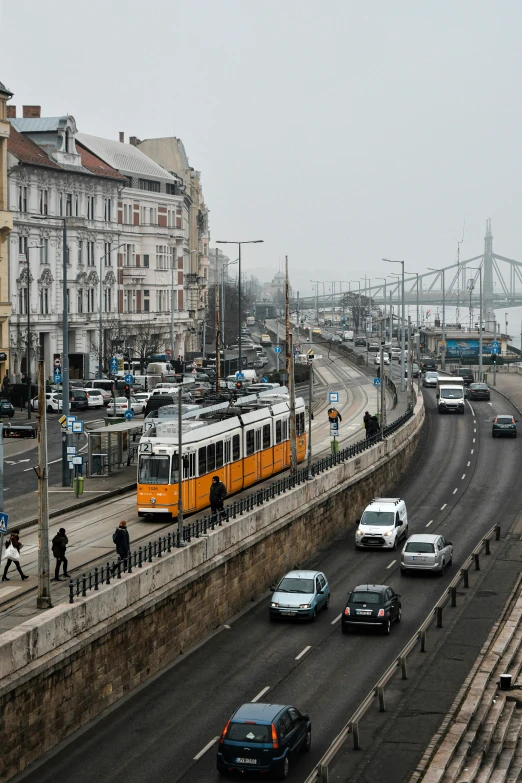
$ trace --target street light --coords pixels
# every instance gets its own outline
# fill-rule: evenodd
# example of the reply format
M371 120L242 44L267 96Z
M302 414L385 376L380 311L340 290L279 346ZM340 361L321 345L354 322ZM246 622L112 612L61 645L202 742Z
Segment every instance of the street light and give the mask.
M419 316L419 273L415 272L407 272L406 274L416 275L416 321L417 331L420 327Z
M102 261L103 261L114 252L124 246L125 242L114 248L104 255L100 257L99 262L99 337L99 357L98 378L102 379L103 353L103 326L102 313L103 297L102 266Z
M358 280L353 280L349 281L349 283L353 282L358 284L359 288L358 293L358 299L357 318L356 325L355 323L356 329L356 335L358 334L359 330L360 311L361 305L361 288L360 279Z
M444 345L444 350L441 351L441 369L444 370L445 368L446 340L446 329L445 306L445 269L438 270L433 268L427 268L431 271L439 272L442 276L442 306L443 310L442 315L442 342Z
M29 251L32 249L40 249L44 247L44 245L39 245L35 246L28 246L27 249L27 326L27 356L26 361L27 365L26 372L27 394L28 417L29 421L32 418L31 413L31 374L30 351L31 336L30 331L30 313L31 291L31 281L29 257Z
M405 392L405 317L405 302L404 279L404 260L392 260L383 258L382 261L389 263L400 263L402 268L401 294L402 302L402 308L401 341L402 344L401 349L401 392Z
M385 327L384 327L386 330L387 303L386 295L387 289L387 279L385 278L379 277L374 278L376 279L384 281L384 323ZM390 341L391 339L391 333L390 335Z
M482 269L482 265L476 268L472 267L468 267L468 269L473 269L479 272L479 305L480 309L479 322L479 381L482 381L483 369L483 333L482 329L483 315L483 292Z
M248 244L263 243L264 240L235 241L227 240L216 240L216 243L223 244L234 244L238 245L238 265L239 263L238 272L238 331L239 349L238 368L241 373L242 370L242 360L241 341L240 337L241 333L241 248L242 244Z
M221 336L223 348L225 347L225 268L231 265L238 263L239 259L235 259L234 261L230 261L222 264L221 285ZM218 273L217 266L216 268L216 274ZM239 335L239 342L241 338Z
M175 276L175 269L177 273L177 259L178 261L177 253L173 253L171 260L171 319L170 330L171 352L171 361L174 361L174 313L175 309L174 305L175 301L175 288L174 284ZM194 250L186 251L181 254L181 258L187 255L190 255L198 251L195 248ZM173 236L168 238L174 238Z

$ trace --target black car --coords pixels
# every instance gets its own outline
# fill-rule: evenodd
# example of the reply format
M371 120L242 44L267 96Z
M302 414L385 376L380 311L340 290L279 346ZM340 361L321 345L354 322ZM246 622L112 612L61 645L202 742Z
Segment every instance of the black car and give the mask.
M0 417L5 416L10 418L14 416L15 411L14 407L10 401L5 399L0 399Z
M356 337L354 341L354 345L357 346L361 346L365 347L366 345L366 339L363 337Z
M84 390L74 389L70 389L70 393L69 400L71 410L84 410L88 408L88 399L87 394Z
M432 357L428 356L422 356L420 359L420 367L422 372L431 371L437 370L438 365L436 359Z
M219 741L217 756L217 768L219 773L225 775L229 772L258 773L264 777L267 773L280 779L285 779L289 776L291 763L298 752L309 752L311 744L311 724L308 715L289 705L258 703L244 703L232 716L224 728Z
M392 588L386 585L363 584L358 586L349 594L346 606L341 617L341 627L344 635L357 626L378 627L386 634L390 634L391 622L401 622L401 608L400 595L394 592Z
M468 367L459 367L451 372L451 376L461 377L464 381L464 386L469 386L474 383L475 380L473 370Z
M375 342L369 342L368 345L368 352L379 352L380 348L380 347L379 343Z
M490 391L489 386L485 383L472 383L466 390L466 395L468 399L481 400L490 400Z

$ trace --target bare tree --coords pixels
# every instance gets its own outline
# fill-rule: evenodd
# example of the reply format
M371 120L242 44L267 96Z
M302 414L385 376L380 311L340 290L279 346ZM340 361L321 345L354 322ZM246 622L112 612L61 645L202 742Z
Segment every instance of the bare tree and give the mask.
M224 318L220 326L221 333L223 337L224 345L236 344L239 338L238 329L238 288L236 283L226 282L224 287L225 289L225 299ZM207 326L207 345L211 344L213 339L215 340L215 286L210 286L208 293ZM251 307L255 298L247 291L242 290L241 304L241 310L244 321L246 311ZM221 301L222 289L220 285L219 296Z
M373 308L373 300L370 298L355 292L348 292L343 295L340 304L342 308L350 313L354 323L356 331L359 331L361 323L365 320L368 319Z
M140 363L140 372L143 373L146 364L152 355L165 352L165 346L170 340L170 334L168 324L159 324L151 320L145 320L139 323L131 322L124 325L126 351L131 359L139 359Z

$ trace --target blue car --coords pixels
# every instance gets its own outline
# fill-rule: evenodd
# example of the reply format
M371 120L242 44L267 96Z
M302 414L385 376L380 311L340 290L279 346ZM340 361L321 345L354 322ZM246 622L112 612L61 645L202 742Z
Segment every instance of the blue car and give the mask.
M321 572L310 570L292 571L284 576L275 590L272 597L269 608L269 616L271 620L287 617L315 621L320 610L328 608L330 599L330 589L325 575Z
M219 773L225 775L230 772L269 774L283 780L289 776L293 757L300 752L309 752L311 744L311 724L308 715L289 705L284 705L257 703L245 703L235 712L225 726L219 741L217 756L217 768Z

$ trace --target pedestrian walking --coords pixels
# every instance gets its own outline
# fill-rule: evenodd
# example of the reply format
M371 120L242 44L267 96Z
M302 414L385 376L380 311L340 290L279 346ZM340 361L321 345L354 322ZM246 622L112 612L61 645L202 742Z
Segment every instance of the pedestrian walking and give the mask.
M370 419L368 426L367 433L367 437L372 438L379 433L380 427L379 421L376 415L372 415Z
M66 548L68 544L68 539L64 528L60 528L58 532L52 540L52 553L56 560L55 573L55 581L62 581L59 576L60 569L60 565L63 565L63 576L67 578L69 577L68 570L68 562L66 556Z
M2 581L9 581L7 574L12 563L14 563L23 581L29 577L22 572L20 564L20 551L23 545L20 541L19 536L19 531L15 529L5 543L6 551L6 557L7 559L2 578Z
M226 497L227 492L225 484L220 480L219 476L214 476L212 480L209 499L211 507L212 514L217 515L218 511L222 517L223 516L224 508L224 500Z
M127 524L125 520L121 520L118 527L113 534L113 541L116 546L116 551L120 561L124 561L130 556L130 537L127 528ZM124 570L127 570L127 563L124 562Z
M371 416L369 412L367 411L366 411L363 418L363 422L364 428L366 432L366 438L370 437L368 429L370 420L371 420Z

